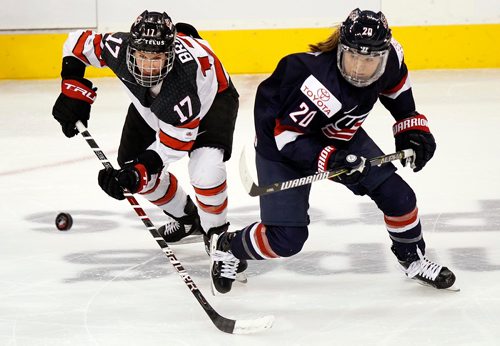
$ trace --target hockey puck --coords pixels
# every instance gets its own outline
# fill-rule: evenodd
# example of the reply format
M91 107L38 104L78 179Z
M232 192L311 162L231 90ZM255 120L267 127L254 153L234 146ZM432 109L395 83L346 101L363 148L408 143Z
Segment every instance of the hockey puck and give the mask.
M59 213L56 218L55 221L56 226L59 231L65 231L69 230L72 226L73 222L73 220L70 214L68 213Z

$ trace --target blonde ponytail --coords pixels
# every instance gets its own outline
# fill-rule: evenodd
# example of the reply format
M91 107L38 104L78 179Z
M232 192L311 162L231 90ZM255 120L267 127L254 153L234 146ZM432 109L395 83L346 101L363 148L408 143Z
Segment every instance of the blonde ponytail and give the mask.
M309 48L311 52L327 52L332 51L338 46L340 33L340 25L336 27L332 33L327 39L316 44L311 44L310 43Z

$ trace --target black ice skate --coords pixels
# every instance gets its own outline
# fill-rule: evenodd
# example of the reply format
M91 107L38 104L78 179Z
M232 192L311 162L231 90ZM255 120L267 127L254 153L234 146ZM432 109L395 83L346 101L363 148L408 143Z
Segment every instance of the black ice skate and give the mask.
M171 217L172 221L160 227L158 231L167 243L177 242L190 235L197 235L204 234L200 222L200 218L198 214L197 207L188 195L186 205L184 209L186 215L181 217L176 217L164 211L164 213Z
M246 260L241 260L235 257L230 250L230 244L232 239L235 235L235 233L226 232L229 224L227 224L218 228L226 228L222 233L218 232L210 232L210 249L211 265L210 269L212 285L212 292L215 296L216 292L224 294L229 292L232 288L232 284L236 279L241 282L246 282L246 277L242 274L248 265Z
M456 278L453 272L446 267L444 267L429 260L422 254L421 250L417 246L417 253L410 255L406 259L401 259L396 252L394 246L391 249L398 259L401 269L407 277L415 280L424 285L430 286L439 289L448 289L457 291L460 289L452 288Z

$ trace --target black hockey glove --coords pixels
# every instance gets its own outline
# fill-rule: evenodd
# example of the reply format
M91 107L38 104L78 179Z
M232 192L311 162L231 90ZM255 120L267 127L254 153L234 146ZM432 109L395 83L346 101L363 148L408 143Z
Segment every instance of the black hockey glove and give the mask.
M78 77L66 78L62 80L62 90L53 107L52 113L54 117L61 125L63 133L69 138L74 136L79 133L76 127L76 123L79 119L86 127L90 116L90 108L96 97L97 88L93 88L92 82L84 78Z
M414 160L412 166L414 172L420 171L433 156L436 149L436 142L427 125L427 120L425 116L420 114L398 121L393 127L393 131L395 138L395 142L396 150L413 149L416 155L415 158L404 159L400 161L405 167L409 160Z
M98 182L100 187L110 196L121 201L126 197L123 194L123 189L126 189L132 193L140 192L147 184L151 178L151 175L161 172L163 168L163 162L160 156L153 150L147 150L140 154L137 159L126 163L120 170L112 169L102 169L98 175Z
M347 186L360 183L368 175L371 166L364 157L351 154L343 150L337 151L333 146L327 146L320 153L318 161L318 171L345 169L349 169L349 172L339 175L331 179L336 182L341 183Z
M148 179L146 170L142 164L130 164L124 166L122 169L118 170L110 168L106 168L99 171L98 178L99 186L110 196L116 199L121 200L126 199L122 191L125 189L134 194L147 184Z

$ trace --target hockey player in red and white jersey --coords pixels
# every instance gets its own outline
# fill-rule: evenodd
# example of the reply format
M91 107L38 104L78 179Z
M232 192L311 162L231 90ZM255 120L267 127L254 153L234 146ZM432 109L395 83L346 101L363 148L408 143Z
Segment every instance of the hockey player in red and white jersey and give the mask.
M160 208L174 220L158 229L167 242L175 242L191 234L200 234L227 228L227 196L225 163L231 156L233 135L238 107L238 94L222 64L207 42L201 38L195 28L182 22L175 25L166 13L144 11L132 25L130 32L122 32L101 34L82 30L70 33L64 45L62 71L62 90L53 108L53 116L61 124L63 132L68 138L78 134L75 124L80 120L87 126L91 105L96 97L96 89L90 81L84 77L86 66L109 67L122 82L131 100L123 128L118 154L119 169L104 169L99 172L98 183L107 194L116 199L124 199L123 188L139 194ZM189 154L188 170L199 209L178 183L176 177L168 171L168 165Z

